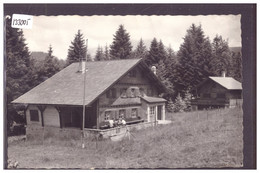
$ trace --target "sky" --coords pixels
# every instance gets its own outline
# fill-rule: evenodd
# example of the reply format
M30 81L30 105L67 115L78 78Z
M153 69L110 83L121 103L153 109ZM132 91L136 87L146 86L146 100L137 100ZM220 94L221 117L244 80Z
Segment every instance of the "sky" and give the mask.
M240 23L241 15L228 15L184 16L142 16L134 15L132 16L34 16L32 29L24 29L24 36L30 51L38 51L47 52L50 44L53 49L53 55L61 59L66 59L69 47L75 36L78 30L81 30L85 39L88 39L88 52L94 57L97 47L100 46L104 47L111 44L113 40L113 36L118 29L120 24L123 24L125 28L130 35L130 39L134 50L137 44L140 40L142 38L148 50L152 39L162 40L163 44L167 47L171 46L174 51L178 51L180 46L183 42L187 30L193 23L197 26L201 24L203 30L206 37L210 37L211 42L217 34L222 36L223 39L228 40L230 47L241 47L241 25Z

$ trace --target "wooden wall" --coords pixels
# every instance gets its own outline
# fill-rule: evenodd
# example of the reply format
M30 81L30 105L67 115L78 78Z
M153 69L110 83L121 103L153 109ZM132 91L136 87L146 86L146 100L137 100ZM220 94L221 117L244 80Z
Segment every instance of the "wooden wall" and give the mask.
M47 126L60 127L59 117L59 113L58 112L54 106L46 106L46 107L43 113L44 126ZM32 125L30 124L42 126L42 122L41 113L39 109L36 105L29 105L27 111L26 110L26 115L27 125ZM30 110L36 110L38 111L39 121L31 121L30 114Z
M126 111L126 117L131 117L131 113L132 109L137 108L138 112L138 116L141 116L141 118L147 120L146 109L142 107L144 106L138 105L130 105L115 107L111 107L112 104L120 97L121 97L120 93L122 89L127 89L127 94L129 94L129 89L131 89L131 87L136 87L144 89L144 93L149 96L158 97L159 93L158 90L151 82L143 72L141 68L137 66L131 71L135 71L135 77L131 77L128 73L119 81L115 84L112 88L116 89L116 97L114 98L107 98L106 93L105 93L99 97L99 123L103 121L105 116L105 111L111 111L112 115L113 118L117 118L119 115L119 110L121 109L125 109Z
M37 106L33 105L29 105L26 111L26 114L27 126L32 124L33 125L37 125L41 126L42 124L41 120L41 116L40 111ZM39 121L31 121L30 118L30 110L37 110L38 111Z

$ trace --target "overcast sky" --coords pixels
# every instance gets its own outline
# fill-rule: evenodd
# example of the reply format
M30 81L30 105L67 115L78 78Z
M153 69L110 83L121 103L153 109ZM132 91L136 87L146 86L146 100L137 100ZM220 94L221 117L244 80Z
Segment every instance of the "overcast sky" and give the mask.
M88 38L88 43L89 51L93 57L95 54L98 45L105 47L106 43L109 47L113 40L113 36L117 30L120 24L124 25L126 30L130 35L130 37L134 50L141 37L145 42L146 46L149 50L151 40L155 37L159 40L161 39L165 46L171 46L175 52L177 51L182 43L187 30L191 25L193 23L197 25L201 24L205 35L209 37L211 41L217 34L222 36L226 40L228 39L230 47L236 47L241 46L241 34L240 15L210 15L206 16L84 16L86 17L78 16L34 16L32 29L24 29L24 35L30 51L38 51L47 52L49 45L51 44L53 48L53 55L61 59L66 59L69 47L74 38L79 28L83 32L84 38Z

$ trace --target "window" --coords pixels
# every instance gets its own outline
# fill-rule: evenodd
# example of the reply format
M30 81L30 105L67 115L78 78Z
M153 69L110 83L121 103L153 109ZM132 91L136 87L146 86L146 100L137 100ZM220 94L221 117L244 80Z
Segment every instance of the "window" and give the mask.
M140 88L139 91L140 89L140 96L142 96L143 97L145 93L144 90L144 88Z
M153 90L151 89L147 89L147 95L149 96L153 96Z
M133 88L131 88L131 97L135 97L135 89Z
M128 89L124 88L120 90L120 93L121 97L125 98L126 96L127 98L126 91Z
M105 115L104 119L105 121L110 119L111 113L111 111L105 111Z
M136 70L133 70L129 72L128 75L130 77L136 77Z
M39 121L39 117L38 110L30 110L30 121Z
M136 118L138 115L138 113L137 108L133 108L131 112L131 116L132 118Z
M119 111L119 118L125 118L126 111L124 110L126 109L122 109L120 110Z
M150 107L150 114L155 114L155 106L151 106L153 107Z
M225 93L217 93L217 98L225 98L225 96L226 98Z

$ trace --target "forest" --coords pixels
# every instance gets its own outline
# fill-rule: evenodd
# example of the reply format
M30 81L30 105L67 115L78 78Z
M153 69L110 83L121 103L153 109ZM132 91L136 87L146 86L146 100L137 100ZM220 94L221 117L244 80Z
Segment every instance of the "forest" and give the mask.
M183 36L183 42L180 46L179 50L175 51L170 47L165 46L160 38L153 38L148 48L141 37L137 46L133 47L131 41L131 36L123 25L119 25L118 29L112 37L112 43L103 47L99 45L93 58L88 52L83 33L79 29L76 33L68 49L67 60L62 60L52 55L55 48L50 45L46 50L47 53L39 52L30 52L30 48L26 44L26 40L21 29L11 28L11 19L6 18L5 34L5 98L8 127L7 125L8 132L13 123L25 124L24 107L27 105L15 105L10 102L41 83L72 63L83 60L90 61L106 61L118 59L138 58L142 58L148 67L156 66L157 70L157 76L166 87L168 92L162 96L168 101L166 107L168 112L175 112L190 111L190 100L195 97L194 88L201 82L209 76L220 76L223 71L230 77L242 82L242 59L241 48L231 48L228 44L228 40L217 34L212 41L205 35L202 26L193 24L186 30L186 35Z

